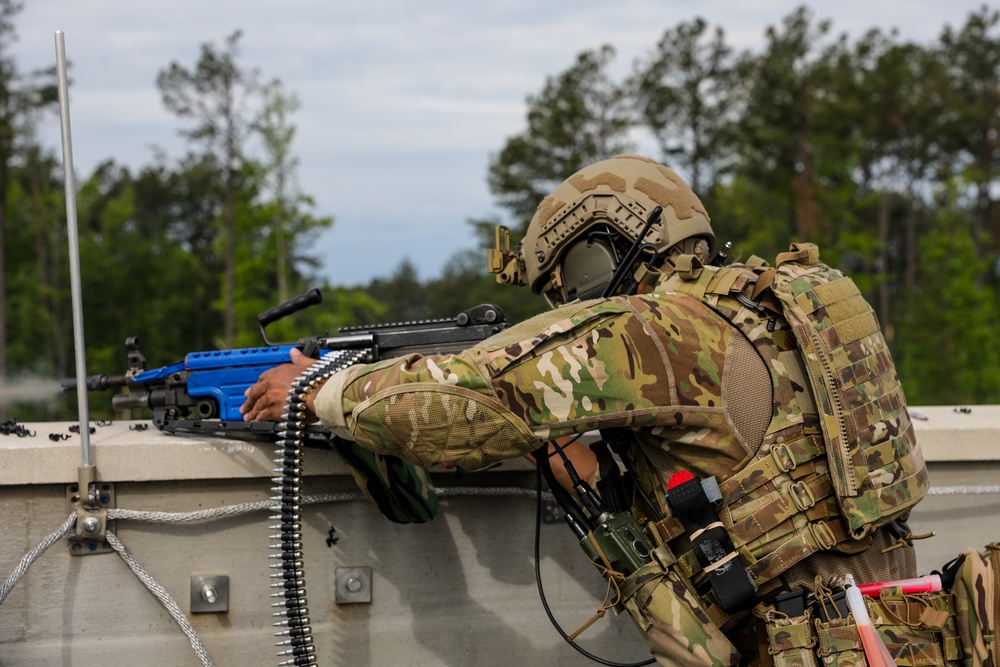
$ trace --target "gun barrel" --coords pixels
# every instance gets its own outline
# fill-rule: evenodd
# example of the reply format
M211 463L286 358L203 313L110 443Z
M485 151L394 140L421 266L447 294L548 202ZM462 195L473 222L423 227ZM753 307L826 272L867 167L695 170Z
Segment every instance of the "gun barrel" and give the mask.
M128 378L127 376L92 375L85 378L85 385L89 391L103 391L127 386ZM60 383L64 391L69 392L76 391L77 387L77 380L74 378L64 380Z

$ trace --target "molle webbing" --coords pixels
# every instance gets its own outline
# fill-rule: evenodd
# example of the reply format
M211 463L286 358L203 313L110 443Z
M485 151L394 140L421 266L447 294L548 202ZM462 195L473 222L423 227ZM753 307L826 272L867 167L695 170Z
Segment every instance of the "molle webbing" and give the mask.
M799 331L790 331L783 317L775 328L772 317L782 313L788 318L787 306L776 299L771 283L779 277L777 271L761 266L698 267L694 262L686 274L676 274L662 284L665 291L689 295L707 304L745 334L771 370L775 391L775 414L758 452L745 466L720 483L725 511L721 515L745 565L760 585L812 554L832 549L850 552L865 548L869 540L855 541L864 534L854 534L844 517L837 487L832 481L823 427L827 427L808 387L811 383ZM828 281L818 288L821 304L811 299L807 289L801 293L797 310L823 314L830 308L838 326L830 327L823 340L846 339L848 347L867 340L878 325L869 309L855 314L853 299L861 297L853 283L848 280L843 282ZM858 354L859 364L837 362L835 366L842 386L858 386L889 373L895 376L890 355L884 346L877 346L869 356ZM866 452L876 467L894 462L896 440L884 438ZM664 541L682 536L683 528L669 516L657 526ZM678 560L697 572L696 566L683 549ZM808 254L793 254L781 259L811 259ZM871 431L892 429L869 422ZM894 397L878 397L891 405Z
M663 284L663 288L668 291L684 293L702 301L706 300L706 295L727 295L733 292L741 292L754 278L754 274L745 268L731 267L722 268L714 267L703 267L694 256L681 256L676 262L686 270L678 269L674 276Z
M816 438L803 437L793 448L783 443L773 444L767 452L763 452L747 466L720 484L724 506L728 506L740 500L765 484L774 480L782 473L788 473L793 480L812 472L814 467L806 467L804 464L823 455L826 451L817 445Z
M771 289L780 301L805 359L809 379L821 413L823 431L834 487L851 535L859 539L881 525L906 514L926 493L928 482L926 468L911 425L902 390L874 313L851 279L818 261L818 252L812 244L792 245L792 252L778 259L786 262L776 267Z
M802 522L801 528L783 531L781 543L755 559L741 543L740 535L725 521L743 564L758 585L762 585L778 576L793 565L818 552L831 550L838 545L851 539L844 527L844 523L839 517L828 521ZM694 579L701 569L689 543L685 542L677 551L676 565L681 573L689 579ZM683 526L673 517L669 516L654 525L659 539L665 543L684 534Z
M817 411L806 386L794 391L793 386L806 382L804 369L791 376L787 375L793 364L801 367L800 354L786 323L774 330L768 322L780 312L780 306L768 292L759 296L772 299L766 310L750 302L757 293L754 284L774 273L761 267L733 265L725 267L699 267L682 275L676 274L661 286L665 291L688 295L704 302L740 330L764 361L776 391L783 391L771 423L762 430L763 442L750 462L720 482L723 509L719 515L740 553L742 562L760 586L791 566L814 553L830 549L850 539L842 520L829 475L823 438L816 423ZM684 528L670 516L656 525L664 542L680 537ZM685 546L678 550L679 565L692 576L699 571L695 560ZM651 462L662 474L670 469L651 457Z

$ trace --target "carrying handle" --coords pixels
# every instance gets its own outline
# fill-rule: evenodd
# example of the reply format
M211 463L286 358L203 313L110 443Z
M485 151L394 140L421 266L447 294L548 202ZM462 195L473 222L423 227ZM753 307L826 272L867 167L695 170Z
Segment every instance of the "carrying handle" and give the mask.
M287 316L311 306L322 302L322 297L321 292L316 287L307 292L270 309L263 313L259 314L257 318L260 326L260 331L263 339L267 345L274 345L267 336L266 331L266 326Z

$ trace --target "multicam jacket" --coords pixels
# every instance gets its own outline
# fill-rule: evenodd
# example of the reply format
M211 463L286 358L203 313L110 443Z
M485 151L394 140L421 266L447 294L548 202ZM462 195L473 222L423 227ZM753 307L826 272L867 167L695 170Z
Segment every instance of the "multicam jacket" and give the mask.
M328 403L325 390L317 397L317 414L326 423L328 411L342 410L354 438L363 446L422 465L450 461L471 469L530 452L555 437L610 427L632 427L694 474L724 478L744 466L758 448L773 405L762 360L754 356L749 342L721 316L692 298L664 293L575 303L530 319L460 354L424 357L417 355L352 368L343 389L343 406ZM756 418L757 430L745 427L747 414ZM765 387L756 387L746 378L764 379ZM751 354L733 354L734 347Z
M916 446L895 371L872 314L857 326L853 308L864 303L857 291L816 286L829 280L851 288L854 284L810 255L802 264L787 263L766 281L783 285L782 299L793 288L821 329L820 338L842 346L820 354L808 344L810 363L832 362L838 402L846 402L849 435L865 438L841 457L828 457L824 431L826 394L818 407L814 383L792 324L801 313L782 309L778 298L764 299L757 281L767 266L696 267L673 275L649 294L573 303L523 322L458 355L414 356L351 367L317 395L316 410L323 423L343 424L360 446L424 466L449 461L470 469L531 452L546 441L569 434L621 427L635 432L634 460L650 498L661 503L667 478L678 468L719 480L723 496L721 517L753 577L764 583L815 552L833 549L854 553L867 547L872 529L906 512L927 488L926 468ZM665 542L677 538L684 530L668 517L658 528ZM836 471L845 467L858 488L842 491L830 463Z

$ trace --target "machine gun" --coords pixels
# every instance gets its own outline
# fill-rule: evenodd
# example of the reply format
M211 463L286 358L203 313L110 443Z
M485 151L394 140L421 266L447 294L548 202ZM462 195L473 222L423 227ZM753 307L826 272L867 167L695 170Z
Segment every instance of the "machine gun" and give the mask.
M86 387L92 391L123 389L111 399L116 411L152 410L154 426L165 432L197 434L250 440L273 441L278 437L278 424L273 422L244 422L239 410L245 399L244 393L266 369L289 362L291 349L295 347L314 359L333 351L339 351L353 362L370 362L417 352L423 354L445 354L461 351L508 327L502 310L494 305L484 304L462 311L456 317L383 324L343 327L337 336L310 336L293 343L274 344L267 336L266 326L323 300L319 290L314 289L257 316L264 347L188 353L183 361L159 368L147 370L138 337L126 339L128 371L122 376L94 375L86 377ZM310 427L311 439L326 439L326 432L318 427ZM65 391L76 391L76 380L62 382Z

